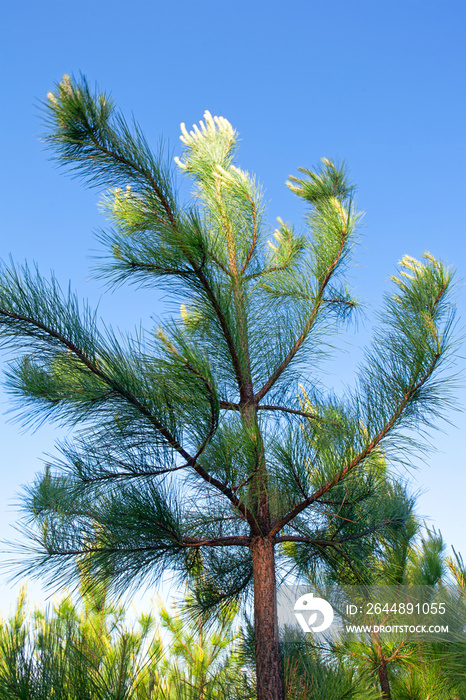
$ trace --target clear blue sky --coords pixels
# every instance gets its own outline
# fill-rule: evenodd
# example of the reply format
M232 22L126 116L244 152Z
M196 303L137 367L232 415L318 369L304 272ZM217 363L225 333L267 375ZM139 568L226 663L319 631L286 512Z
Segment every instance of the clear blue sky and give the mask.
M92 232L103 223L95 204L99 196L55 170L38 139L41 127L38 103L65 73L83 74L113 95L126 114L133 112L155 146L163 133L175 155L180 152L179 124L198 122L205 109L228 118L241 133L239 163L257 174L266 189L271 224L278 216L298 223L303 214L300 203L283 184L298 166L312 166L323 156L346 160L358 188L359 207L367 211L351 284L364 303L365 317L340 347L349 349L329 369L328 382L337 388L351 380L351 371L361 356L357 346L368 342L374 315L395 265L405 252L417 258L425 249L458 268L458 280L465 278L465 60L464 37L466 3L425 0L289 0L153 1L85 0L78 2L17 0L3 3L1 35L1 224L0 257L36 261L43 273L53 269L60 280L97 304L104 289L88 275L96 245ZM442 531L447 542L466 553L464 502L466 485L463 437L466 428L465 415L458 412L431 441L439 449L418 465L413 488L424 490L417 511ZM14 505L19 488L40 469L40 454L53 451L54 430L44 425L34 435L7 421L8 398L0 394L1 467L0 536L10 537L17 514ZM100 300L100 313L109 322L127 329L161 311L157 296L125 288ZM7 607L16 592L0 577L0 609ZM459 303L462 326L466 318L465 294ZM458 388L458 405L466 406L466 391ZM37 599L45 597L37 583L31 589Z

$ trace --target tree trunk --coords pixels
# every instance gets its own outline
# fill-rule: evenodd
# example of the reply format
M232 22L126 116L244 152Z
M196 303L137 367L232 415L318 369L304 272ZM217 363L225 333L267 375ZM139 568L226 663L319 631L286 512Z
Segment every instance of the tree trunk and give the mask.
M378 659L378 673L380 686L383 700L391 700L391 692L387 669L387 662L383 652L378 632L371 635Z
M382 696L384 700L391 700L391 694L390 687L387 670L387 665L385 659L382 659L379 665L378 670L379 679L380 685L382 692Z
M272 538L257 536L252 540L251 549L253 568L255 650L257 685L257 700L284 700L284 687L281 668L278 627L274 548L274 544Z

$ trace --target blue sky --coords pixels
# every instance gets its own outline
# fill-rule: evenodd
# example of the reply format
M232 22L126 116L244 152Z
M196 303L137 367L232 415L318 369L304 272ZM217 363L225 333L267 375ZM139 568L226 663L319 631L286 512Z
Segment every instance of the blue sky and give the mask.
M357 327L337 344L343 352L329 368L328 383L338 389L351 380L352 371L361 357L360 346L368 342L376 311L398 260L406 253L418 258L425 249L457 268L460 294L465 276L465 64L464 33L466 6L463 2L420 0L326 0L185 2L83 0L79 3L45 0L41 3L20 1L3 4L1 35L1 223L0 258L36 261L44 274L53 269L60 281L97 305L107 322L129 329L162 311L159 296L124 288L109 296L89 272L97 246L93 232L104 223L96 206L98 192L87 190L54 167L38 139L42 129L39 102L64 73L83 74L111 93L126 114L134 114L155 147L163 134L172 154L180 154L179 124L198 122L205 109L228 118L242 135L238 160L244 168L255 172L265 188L271 226L277 216L299 223L304 213L299 201L283 184L298 166L311 167L323 156L346 161L358 189L358 204L366 213L350 282L365 309ZM437 451L422 459L411 476L414 490L422 490L417 511L442 531L447 542L466 554L466 533L463 514L466 483L462 436L466 429L465 414L454 413L442 433L431 434ZM45 425L33 434L8 421L9 399L0 394L1 481L0 504L0 535L11 538L18 490L41 468L40 455L53 451L53 440L61 431ZM0 610L5 608L17 592L0 576ZM465 293L459 300L460 329L466 318ZM457 387L458 406L466 406L465 387ZM30 586L38 601L45 597L38 583ZM465 371L461 358L455 369Z

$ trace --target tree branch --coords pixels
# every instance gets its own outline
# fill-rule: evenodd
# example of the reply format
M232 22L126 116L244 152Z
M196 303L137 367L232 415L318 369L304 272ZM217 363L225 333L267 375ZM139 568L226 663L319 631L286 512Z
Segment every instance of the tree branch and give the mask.
M251 209L253 218L253 234L251 246L249 251L245 262L241 270L240 274L243 275L252 257L257 240L258 230L257 214L256 207L254 201L249 195L247 198L251 205Z
M79 477L83 483L96 483L106 481L110 481L114 479L126 479L157 476L181 470L187 468L189 464L186 463L179 466L169 468L152 470L144 470L130 469L128 464L128 472L118 472L90 478L82 476Z
M336 425L336 421L329 421L326 419L307 412L282 406L270 405L258 405L257 410L279 411L301 416L309 419ZM219 402L220 408L227 410L233 410L240 411L241 407L238 403L220 400Z
M241 409L240 405L237 403L227 401L219 400L219 405L221 409L229 410L233 410L240 411Z
M301 416L310 419L318 421L327 423L336 424L336 422L326 420L326 419L304 411L289 408L281 406L269 405L258 405L258 410L280 411Z
M203 546L216 547L241 546L250 547L251 537L247 536L226 536L228 537L223 537L208 539L201 539L190 537L183 537L182 541L182 545L186 547L198 548Z
M231 489L224 483L208 474L196 461L196 457L191 456L171 433L149 410L138 398L109 377L100 369L73 343L67 338L53 329L34 319L0 309L0 315L29 324L38 328L57 340L76 356L89 370L111 388L115 393L123 398L145 416L154 427L174 450L207 482L213 486L229 499L232 504L241 512L250 523L254 522L252 517Z
M265 269L259 272L244 276L243 280L248 281L263 276L270 273L287 269L288 265L288 264L278 266L274 266L270 268Z
M214 293L203 272L198 266L193 263L191 263L212 305L223 332L232 360L233 367L240 392L246 383L243 375L240 361L230 329L223 314L217 298Z
M172 209L167 199L160 188L156 180L151 173L133 161L120 155L109 149L96 138L94 131L90 127L89 134L92 142L95 148L109 157L141 174L147 179L154 191L158 199L162 205L172 226L175 231L177 230L176 220Z
M323 303L323 295L326 287L335 269L342 254L346 240L346 227L342 232L341 244L337 254L334 260L327 270L319 286L319 290L310 316L303 329L303 330L286 356L261 389L257 393L253 399L258 403L265 396L288 366L296 354L303 344L311 329L316 319L322 303Z
M307 507L319 499L335 485L341 481L359 464L370 455L370 454L389 433L401 416L413 395L419 390L432 374L440 358L440 353L436 352L434 357L424 377L410 387L403 397L399 405L391 418L387 423L362 451L335 476L324 484L321 488L295 506L287 515L274 525L270 533L273 536Z
M204 288L212 304L223 331L229 349L237 379L240 386L244 385L244 380L242 376L241 366L230 330L218 303L217 299L204 274L201 269L192 258L187 250L183 247L181 237L179 243L189 262ZM166 197L163 194L152 174L148 172L130 160L123 157L108 149L96 139L91 130L91 138L96 148L117 161L120 162L146 177L155 192L165 211L172 227L175 233L179 233L175 216Z
M168 275L188 276L194 273L190 270L182 270L174 268L169 268L152 264L133 261L126 259L125 260L123 256L122 261L132 270L141 270L147 272L162 272Z
M376 525L366 529L338 539L322 540L310 537L287 535L275 537L274 541L277 543L288 542L294 542L307 544L311 544L322 547L329 546L333 546L346 543L346 542L355 540L377 531L379 529L391 523L391 519L386 519Z

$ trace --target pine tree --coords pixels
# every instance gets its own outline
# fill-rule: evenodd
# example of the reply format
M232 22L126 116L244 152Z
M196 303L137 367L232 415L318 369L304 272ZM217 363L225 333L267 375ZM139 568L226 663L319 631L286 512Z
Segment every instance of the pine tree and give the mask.
M127 622L123 602L107 600L105 584L82 581L77 605L68 594L45 611L37 608L32 612L28 609L24 588L21 593L14 614L4 621L0 615L0 697L4 700L139 700L251 700L254 696L254 687L242 670L237 633L232 630L236 611L231 606L209 630L202 620L190 618L186 599L182 606L169 612L160 602L154 613L143 613L131 628ZM165 640L161 634L162 629L166 631Z
M45 140L59 162L90 185L105 191L103 206L114 227L100 237L109 254L100 271L113 284L131 283L162 288L181 299L181 314L152 334L122 338L100 328L93 312L36 271L3 267L0 285L1 336L16 354L8 374L9 388L33 418L40 415L80 427L74 440L61 445L62 455L27 491L24 504L30 520L31 556L25 570L43 576L73 578L83 566L94 579L111 580L117 589L152 582L168 568L183 578L192 571L205 582L199 604L208 607L242 599L252 588L254 599L256 665L259 700L280 700L284 697L276 610L276 569L287 566L287 543L297 543L320 556L366 536L398 517L379 500L365 508L361 482L369 499L374 467L382 445L390 459L403 458L421 443L419 434L435 421L449 399L442 369L451 351L452 308L449 297L453 274L427 252L421 262L405 255L380 319L381 325L352 391L341 399L321 391L317 368L331 341L331 333L352 317L356 304L345 285L345 274L355 240L358 217L346 171L325 158L317 170L303 169L286 184L309 207L306 230L299 234L281 219L270 240L261 192L253 177L233 163L237 133L226 119L205 113L204 120L189 133L182 124L183 155L176 164L194 182L196 198L185 205L178 200L171 164L151 151L138 125L124 120L110 97L66 76L47 100L48 128ZM345 504L356 491L361 498L360 520L345 519ZM304 419L312 426L312 439L301 429Z
M287 553L294 558L302 580L329 602L344 623L337 634L324 641L307 635L304 642L295 639L295 630L290 630L282 641L286 668L291 661L302 668L298 676L304 686L315 661L315 648L324 648L324 655L346 680L359 699L357 688L362 686L368 693L374 692L384 700L423 700L430 697L443 700L462 696L465 662L465 569L461 556L455 553L455 559L445 557L445 544L440 533L422 526L414 514L414 501L402 485L388 476L382 453L376 468L381 478L385 502L390 501L393 514L397 511L400 516L362 540L348 541L338 553L318 558L311 556L304 546L293 544L287 546ZM354 631L354 626L365 625L372 628L380 624L387 626L406 623L407 619L383 610L379 618L372 608L369 615L364 614L364 601L390 606L395 602L413 602L434 603L443 613L435 619L413 613L408 624L436 625L440 622L449 629L447 634L419 634L403 631ZM358 618L346 615L344 600L362 604ZM344 517L359 518L347 505ZM381 499L383 494L371 489L371 499ZM326 690L317 696L327 697L331 692ZM375 501L366 499L371 508ZM447 577L447 568L452 576ZM351 631L344 627L349 624Z

